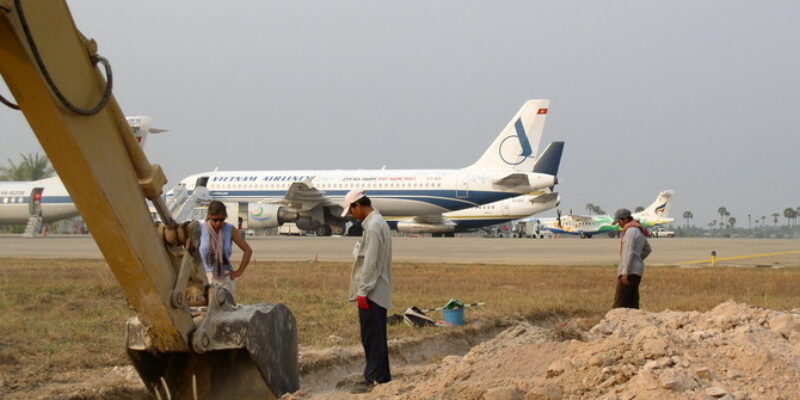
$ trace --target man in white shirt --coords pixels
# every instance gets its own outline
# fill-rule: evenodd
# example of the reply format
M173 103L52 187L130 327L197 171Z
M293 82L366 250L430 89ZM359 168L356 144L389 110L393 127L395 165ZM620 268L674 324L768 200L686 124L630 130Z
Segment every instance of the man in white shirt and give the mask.
M392 245L389 227L379 211L372 208L370 200L362 189L354 189L347 193L342 205L343 210L342 217L349 215L363 223L363 238L357 243L354 252L355 259L352 268L349 301L357 301L361 334L361 339L365 354L366 364L364 371L364 381L353 389L353 393L362 393L367 391L374 385L391 381L388 351L387 328L387 311L391 306L391 277Z

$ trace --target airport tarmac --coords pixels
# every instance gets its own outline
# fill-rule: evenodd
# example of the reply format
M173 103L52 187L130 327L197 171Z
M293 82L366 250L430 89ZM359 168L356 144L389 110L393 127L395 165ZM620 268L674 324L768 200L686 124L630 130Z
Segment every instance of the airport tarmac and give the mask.
M606 238L580 239L529 239L397 237L393 239L394 262L453 263L550 265L609 265L618 262L619 240ZM750 266L763 265L800 266L800 239L731 239L709 238L662 238L649 240L655 251L647 261L647 265L673 265L709 259L712 250L717 251L718 264ZM282 261L349 261L356 238L350 237L269 237L248 237L257 262ZM0 237L0 258L93 259L102 258L102 254L89 236L52 236L41 238L26 238L7 235ZM754 256L729 260L723 258ZM240 253L235 249L234 258Z

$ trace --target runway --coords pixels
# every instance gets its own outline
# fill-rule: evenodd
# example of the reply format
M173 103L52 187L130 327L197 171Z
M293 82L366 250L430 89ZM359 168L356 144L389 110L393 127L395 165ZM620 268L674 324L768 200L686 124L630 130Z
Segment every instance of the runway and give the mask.
M393 241L393 256L395 262L493 264L545 265L612 265L618 261L619 243L617 239L600 238L588 239L533 239L396 237ZM738 257L770 253L782 253L800 250L800 239L738 239L698 238L663 238L649 240L654 250L647 262L648 265L674 265L710 258L711 251L716 250L718 258L737 257L735 260L721 261L717 265L740 265L744 266L765 265L800 266L800 254L795 253L745 258ZM357 238L351 237L269 237L248 237L257 262L282 261L350 261L353 246ZM0 258L91 259L103 258L90 236L68 236L37 238L26 238L0 235ZM238 258L238 249L234 250L234 258Z

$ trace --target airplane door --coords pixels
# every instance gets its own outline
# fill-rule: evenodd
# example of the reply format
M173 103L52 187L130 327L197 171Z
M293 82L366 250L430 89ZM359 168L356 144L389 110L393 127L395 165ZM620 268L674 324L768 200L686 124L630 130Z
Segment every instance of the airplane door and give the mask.
M457 176L456 191L456 198L466 198L469 196L468 189L468 176L464 175Z
M42 200L43 188L34 188L30 194L29 211L29 215L34 216L41 216L42 214L41 204Z
M248 215L249 203L244 202L240 202L238 209L238 222L237 226L239 230L248 228L247 220L248 222Z
M207 187L208 182L209 178L208 176L202 176L198 178L197 178L195 186L198 187Z

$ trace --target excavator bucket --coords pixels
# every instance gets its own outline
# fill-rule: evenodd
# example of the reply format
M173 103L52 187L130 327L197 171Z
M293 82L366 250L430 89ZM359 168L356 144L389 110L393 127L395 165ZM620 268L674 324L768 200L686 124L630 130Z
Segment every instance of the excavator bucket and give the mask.
M299 389L297 328L294 317L289 309L282 304L266 303L255 305L231 305L228 292L218 288L216 296L211 296L208 310L194 312L198 327L192 335L193 352L159 353L150 344L146 328L135 316L127 322L127 350L137 371L151 394L160 399L189 399L206 400L229 399L274 399Z

